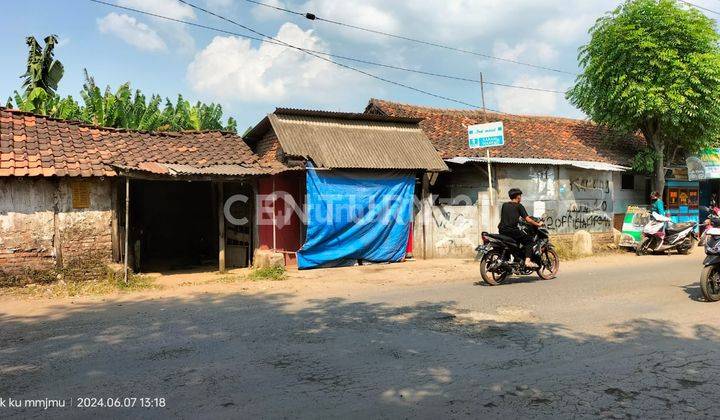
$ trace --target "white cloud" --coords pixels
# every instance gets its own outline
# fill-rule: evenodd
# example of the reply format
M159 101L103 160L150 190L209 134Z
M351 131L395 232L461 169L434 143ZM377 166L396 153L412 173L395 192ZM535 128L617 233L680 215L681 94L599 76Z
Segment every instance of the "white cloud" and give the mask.
M539 64L546 64L554 62L559 56L559 52L550 44L544 42L532 41L523 41L512 46L502 41L497 41L493 49L493 54L498 57L508 60L531 62L535 62Z
M101 33L114 35L129 44L134 46L139 49L147 51L163 51L167 48L165 43L155 30L152 29L145 24L137 21L136 19L125 14L121 15L113 12L98 20L97 21L98 28Z
M551 115L556 112L561 101L563 101L563 95L557 93L534 91L530 91L519 89L500 87L494 89L494 95L497 99L500 109L505 112L520 114L541 115ZM523 75L513 81L514 85L556 90L561 90L557 77L549 76L531 77L533 76Z
M385 1L369 0L346 0L342 1L330 0L309 0L299 10L311 12L321 17L341 21L353 25L391 33L398 33L402 26ZM345 37L367 41L386 41L381 37L355 30L349 29L336 32ZM396 11L402 13L405 6L401 3L393 6Z
M556 18L545 21L539 26L538 30L539 34L548 40L564 44L572 43L576 43L587 38L588 29L593 25L597 17L587 14L584 15Z
M253 7L251 12L254 18L261 21L266 21L277 20L287 17L282 12L263 6L257 5ZM262 3L276 7L286 8L287 7L282 1L278 0L263 0Z
M117 0L117 4L123 6L130 7L179 20L194 21L197 17L194 9L189 6L174 0ZM194 39L183 25L157 18L150 17L148 21L153 23L152 29L162 34L164 38L173 40L180 48L180 52L192 53L195 49L195 43Z
M214 38L207 47L196 55L194 60L188 67L188 80L195 91L220 100L235 100L245 102L271 102L311 100L326 103L337 103L347 90L352 90L363 84L356 81L357 77L339 70L331 63L317 59L299 51L272 44L264 43L257 48L253 47L250 41L236 37L218 37ZM294 24L286 22L278 31L277 38L302 48L325 51L327 46L310 30L304 31Z

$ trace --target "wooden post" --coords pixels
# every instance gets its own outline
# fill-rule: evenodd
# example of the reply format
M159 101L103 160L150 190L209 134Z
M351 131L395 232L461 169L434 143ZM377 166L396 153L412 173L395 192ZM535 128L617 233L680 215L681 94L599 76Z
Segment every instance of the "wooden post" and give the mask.
M250 220L250 227L252 230L252 242L249 250L248 251L249 254L248 259L250 267L255 263L255 250L260 248L260 230L258 226L260 206L258 202L258 182L256 178L252 183L252 201L253 205L252 220Z
M120 262L121 256L121 245L119 239L119 232L118 209L120 205L119 200L119 182L111 181L112 194L111 197L111 237L113 261L114 263Z
M125 194L125 222L124 255L124 281L127 285L128 281L128 257L129 253L130 221L130 182L129 177L126 177Z
M276 232L277 228L276 223L276 210L277 196L275 196L276 190L275 183L275 179L277 175L273 175L272 178L272 193L271 193L273 197L272 204L273 218L272 216L273 236L272 234L273 251L277 251L276 236Z
M217 201L218 217L219 239L219 252L218 256L219 266L219 271L222 273L226 271L226 262L225 258L226 238L225 226L224 203L224 192L222 181L217 183Z
M427 173L423 173L422 178L422 189L421 193L422 201L422 235L423 239L422 256L423 259L430 259L430 253L429 244L430 228L429 224L431 219L427 212L432 211L429 192L429 177Z
M477 215L478 239L478 245L481 245L483 241L482 240L483 225L482 208L482 196L480 191L478 191L477 196L477 200L476 207Z

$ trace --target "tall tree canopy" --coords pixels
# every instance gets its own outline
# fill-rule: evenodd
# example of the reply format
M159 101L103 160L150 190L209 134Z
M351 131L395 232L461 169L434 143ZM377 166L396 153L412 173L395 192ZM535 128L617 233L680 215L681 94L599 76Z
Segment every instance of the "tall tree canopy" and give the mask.
M589 44L581 48L579 58L583 70L575 85L568 93L568 99L594 120L617 129L642 133L648 144L655 175L655 187L661 192L665 183L665 158L679 148L691 153L714 143L720 128L720 58L719 37L713 21L694 8L688 8L674 0L629 0L597 21L590 30L591 38ZM648 151L640 157L647 161Z

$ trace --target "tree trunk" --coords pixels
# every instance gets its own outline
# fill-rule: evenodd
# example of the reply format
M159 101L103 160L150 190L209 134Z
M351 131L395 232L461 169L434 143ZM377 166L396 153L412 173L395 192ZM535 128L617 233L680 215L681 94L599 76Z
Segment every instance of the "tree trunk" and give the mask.
M654 180L653 184L654 190L658 192L661 196L664 194L665 180L665 154L666 144L663 137L658 122L653 120L649 120L642 126L641 130L647 143L655 152L654 175Z
M665 189L665 153L663 149L657 150L656 148L657 155L655 161L655 190L662 196Z

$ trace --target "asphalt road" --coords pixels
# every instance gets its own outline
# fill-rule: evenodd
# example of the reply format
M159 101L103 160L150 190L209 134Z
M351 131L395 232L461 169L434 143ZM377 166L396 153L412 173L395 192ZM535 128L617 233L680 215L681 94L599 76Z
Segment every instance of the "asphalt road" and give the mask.
M106 299L78 299L71 302L34 302L0 307L0 417L64 417L301 418L402 418L477 417L496 418L637 417L650 418L720 416L715 394L720 384L720 326L717 315L720 305L702 302L697 284L702 253L687 256L618 256L563 264L559 278L548 282L525 278L500 287L476 286L477 266L461 260L445 266L443 281L427 281L424 265L416 265L411 276L400 268L377 268L375 275L387 278L380 283L369 281L358 285L351 268L337 272L350 287L338 287L341 281L319 287L255 290L237 286ZM66 408L2 408L2 398L19 400L56 399L66 401ZM78 398L115 398L136 408L77 408Z

